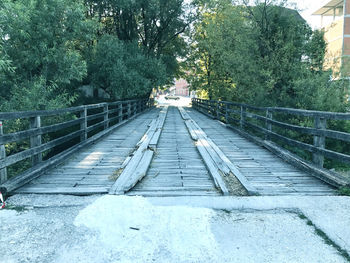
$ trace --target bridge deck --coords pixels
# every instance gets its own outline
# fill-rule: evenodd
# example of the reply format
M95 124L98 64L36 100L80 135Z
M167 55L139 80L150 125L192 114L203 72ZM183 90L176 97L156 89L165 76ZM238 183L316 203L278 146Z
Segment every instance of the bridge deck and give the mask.
M188 109L189 114L193 120L197 122L204 131L224 153L230 160L234 164L238 167L241 172L258 191L262 195L330 195L335 194L335 190L327 184L287 163L266 149L253 143L226 127L220 124L216 121L192 109Z
M62 165L49 171L44 175L17 190L16 193L55 193L78 194L107 193L113 184L116 176L115 172L119 169L128 155L135 150L135 146L146 132L151 121L158 116L159 109L153 109L117 129L110 135L93 145L78 153ZM126 194L133 195L169 196L182 195L220 195L206 167L208 163L203 161L177 108L169 107L167 117L149 169L145 178ZM335 194L335 189L306 173L288 164L262 147L256 145L215 121L200 113L191 109L186 109L191 117L239 170L256 189L259 194L264 195L330 195Z
M15 193L63 193L80 194L107 193L112 184L113 186L114 180L110 180L114 173L121 165L129 153L133 151L136 144L146 132L148 125L158 114L158 109L154 109L139 116L135 119L118 128L111 134L95 144L74 155L73 157L60 166L49 171L47 173L32 181L28 184L16 190Z
M191 138L183 120L177 108L173 107L169 107L167 116L160 139L157 146L156 154L151 164L148 172L145 178L132 189L128 194L132 195L163 196L186 195L218 195L219 191L215 187L215 185Z

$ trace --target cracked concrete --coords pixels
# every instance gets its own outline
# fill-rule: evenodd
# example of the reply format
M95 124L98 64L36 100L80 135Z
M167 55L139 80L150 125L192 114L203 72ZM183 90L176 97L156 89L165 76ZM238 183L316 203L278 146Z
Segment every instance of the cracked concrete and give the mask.
M2 253L1 262L154 262L347 262L348 259L340 254L336 247L326 244L325 240L316 234L315 227L321 229L331 241L349 253L350 249L350 197L292 197L288 196L276 197L183 197L151 198L99 195L82 197L63 195L15 195L8 199L9 206L19 210L0 210L0 249ZM315 226L307 224L307 220L300 218L300 214L304 214Z

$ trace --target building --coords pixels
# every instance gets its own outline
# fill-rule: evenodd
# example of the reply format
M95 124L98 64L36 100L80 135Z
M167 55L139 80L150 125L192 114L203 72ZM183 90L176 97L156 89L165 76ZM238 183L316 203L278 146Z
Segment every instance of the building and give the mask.
M325 31L325 39L328 44L325 59L325 69L332 68L335 72L339 73L343 76L350 76L350 0L327 0L320 3L320 7L312 14L315 15L320 16L320 25Z
M188 82L184 79L180 78L180 79L175 80L175 85L170 88L169 89L171 95L182 96L189 96L190 94L189 90L189 86Z

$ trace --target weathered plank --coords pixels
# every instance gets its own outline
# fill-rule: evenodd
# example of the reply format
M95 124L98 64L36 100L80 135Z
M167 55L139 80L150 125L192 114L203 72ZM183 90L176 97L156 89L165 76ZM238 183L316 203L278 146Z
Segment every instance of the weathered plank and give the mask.
M152 123L147 132L146 131L147 136L141 139L142 142L135 151L122 172L114 184L109 191L110 194L123 194L129 190L139 181L144 177L147 171L153 156L153 150L148 150L148 146L149 147L154 135L157 131L161 131L164 124L164 120L167 113L168 107L164 107L160 112L158 116L157 121Z
M198 136L197 145L198 149L201 153L205 161L211 166L210 161L202 149L204 145L205 149L208 153L211 159L215 162L215 167L222 172L224 176L229 176L231 171L234 175L248 192L250 194L255 194L257 193L256 189L252 186L235 165L233 165L230 161L225 155L216 145L205 133L198 125L187 113L187 119L186 124L189 129ZM179 106L180 112L185 110ZM213 170L214 174L213 176L219 176ZM219 174L219 175L222 180L220 173ZM191 138L196 138L195 136ZM216 180L218 178L213 178ZM188 123L191 122L191 124ZM224 183L224 181L221 182Z
M216 188L212 178L209 173L189 135L184 122L178 110L174 107L169 107L169 111L165 120L164 126L156 148L156 153L145 178L125 194L131 195L135 194L139 195L154 196L180 196L193 195L197 196L206 195L219 195L220 193ZM208 191L203 191L203 189L208 189Z
M303 170L300 170L289 164L272 153L260 146L260 143L254 144L241 135L247 135L241 131L236 134L235 130L227 129L228 125L224 125L220 122L212 120L205 116L194 111L189 111L189 114L207 134L233 164L238 167L240 171L251 184L256 188L258 193L262 195L278 195L282 194L287 195L309 195L320 194L317 190L329 189L324 194L336 194L333 188ZM293 188L294 184L299 185L305 185L306 188ZM268 181L273 182L270 186L263 183ZM307 188L315 190L313 191L302 191ZM280 184L284 184L285 186L282 191Z
M7 181L7 169L6 167L4 168L0 168L0 184L5 183L3 182ZM1 143L0 144L0 161L5 159L6 158L6 154L5 145ZM1 120L0 123L0 140L3 136L3 124Z
M81 168L73 168L67 169L66 167L72 166L71 163L84 162L85 159L90 157L97 157L102 161L104 158L117 157L121 159L125 159L136 142L133 142L139 140L146 130L148 124L157 112L156 109L142 114L135 116L129 120L125 120L115 126L109 128L101 133L95 135L68 151L62 153L49 161L46 161L41 165L30 170L21 177L11 179L3 185L10 191L16 192L15 189L22 186L43 174L40 178L44 178L48 182L57 178L65 178L69 181L76 176L76 180L79 180L78 175L94 176L107 178L112 175L114 170L118 169L122 162L116 163L113 168L106 169L102 166L97 168L98 162L93 167ZM102 138L117 137L125 139L105 145ZM80 191L78 186L73 189L67 189L59 188L62 190L60 193L68 194ZM26 185L26 192L30 192L31 187L35 193L36 184ZM113 182L111 181L107 184L101 182L101 186L109 189ZM123 148L121 152L119 146L128 144L130 148ZM46 192L51 191L55 193L60 191L56 189L47 189ZM104 189L101 193L106 193ZM103 148L99 145L104 145Z

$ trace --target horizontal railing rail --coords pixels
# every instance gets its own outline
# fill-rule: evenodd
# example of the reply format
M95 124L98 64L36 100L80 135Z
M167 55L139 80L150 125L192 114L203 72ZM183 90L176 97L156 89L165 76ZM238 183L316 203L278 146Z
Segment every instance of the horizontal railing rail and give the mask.
M281 144L287 144L293 148L297 148L308 152L312 154L312 163L318 167L323 168L325 158L332 159L345 164L350 164L350 146L343 152L339 152L335 150L327 149L326 138L345 143L350 143L350 132L327 129L327 123L330 121L350 121L350 113L327 112L275 107L260 107L239 103L223 101L206 100L195 98L192 101L192 107L205 114L223 121L240 129L247 133L254 131L260 134L264 140L271 140ZM293 132L299 135L307 136L311 136L307 142L298 139L297 136L286 136L287 132ZM303 127L297 118L305 118L304 122L308 122L313 127Z
M87 105L61 109L36 111L6 112L0 112L0 184L4 184L12 176L8 174L8 168L22 161L27 160L31 167L40 166L41 163L48 161L55 156L83 142L109 128L111 128L125 121L142 112L153 105L153 100L149 99L141 99L137 100L117 101L116 102ZM19 121L22 122L22 126L28 124L27 128L19 130L13 129L8 131L7 126ZM10 152L9 148L15 144L21 145L20 150ZM46 121L50 118L54 118L54 120ZM41 124L47 122L46 126Z

